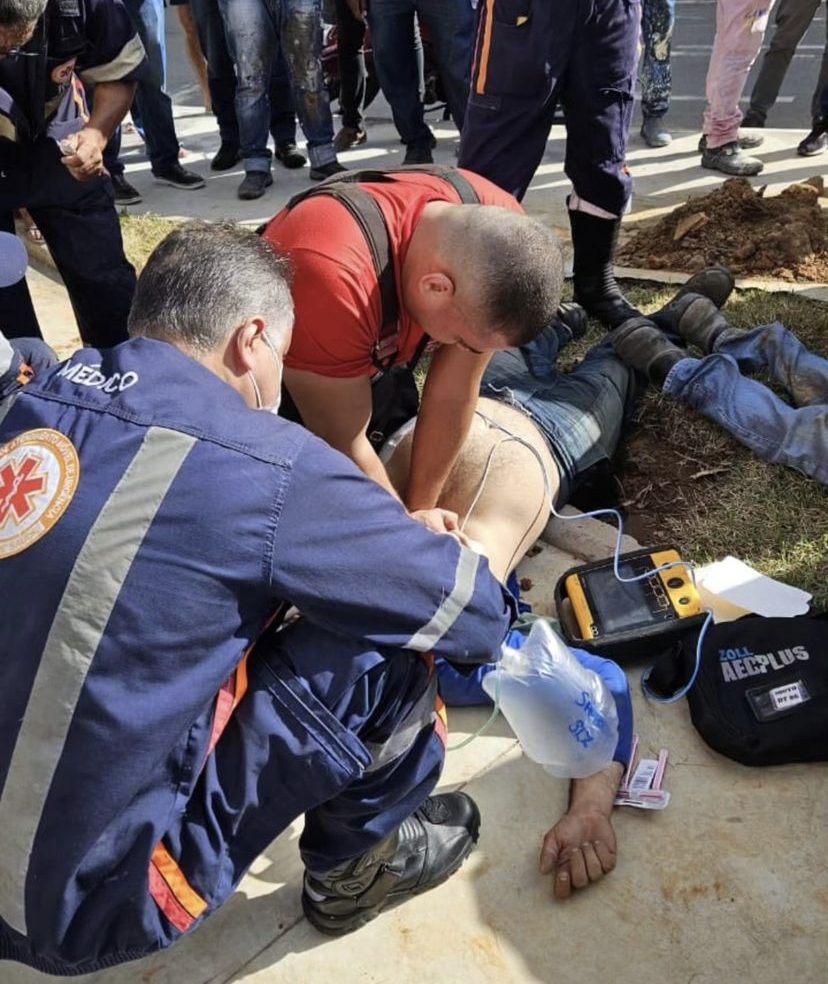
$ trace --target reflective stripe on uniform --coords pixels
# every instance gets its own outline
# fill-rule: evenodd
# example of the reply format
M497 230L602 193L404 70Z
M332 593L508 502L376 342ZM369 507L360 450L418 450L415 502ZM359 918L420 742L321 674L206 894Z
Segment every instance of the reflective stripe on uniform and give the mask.
M138 451L104 505L77 556L52 623L19 732L0 800L0 827L4 846L0 859L0 914L12 928L26 934L25 889L31 853L46 801L89 670L122 587L141 544L179 470L197 439L174 431L150 427Z
M17 141L17 127L7 116L0 114L0 137L12 141Z
M149 870L149 891L157 905L176 929L183 933L188 931L194 923L207 909L207 902L192 888L175 860L163 844L159 842L154 849Z
M486 0L485 7L481 14L477 53L477 63L473 71L474 87L476 93L481 94L485 93L491 46L492 30L494 15L494 7L496 0Z
M83 83L96 83L120 81L139 66L146 56L145 47L136 33L124 46L116 57L107 63L87 68L77 72Z
M424 626L405 644L404 648L425 652L429 652L454 624L473 595L478 568L481 561L480 555L469 549L460 548L460 556L456 570L455 582L451 592L443 601L428 623Z

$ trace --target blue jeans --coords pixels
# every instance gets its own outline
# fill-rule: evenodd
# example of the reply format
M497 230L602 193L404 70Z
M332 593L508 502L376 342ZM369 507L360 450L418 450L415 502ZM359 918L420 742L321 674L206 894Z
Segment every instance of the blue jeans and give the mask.
M430 144L432 137L430 129L425 122L416 47L415 14L425 22L428 28L435 59L446 94L448 106L458 130L462 129L468 96L474 26L474 16L469 0L371 0L367 12L372 35L374 63L381 89L391 107L396 127L404 144Z
M270 87L276 53L280 47L287 66L299 121L306 137L311 166L318 167L337 160L333 145L333 125L328 96L323 82L321 63L321 0L219 0L228 45L236 70L235 106L239 129L240 145L246 171L269 172L272 155L267 145L271 116Z
M637 375L618 358L609 342L597 344L574 370L564 373L557 369L556 362L562 341L554 329L546 329L539 337L525 347L496 352L486 370L481 385L481 395L508 403L527 413L544 436L559 467L561 481L558 502L565 502L589 470L610 460L615 452L632 412L639 390Z
M644 50L640 70L642 112L645 117L662 117L668 112L672 81L670 54L675 15L675 0L643 0L641 41Z
M718 338L715 352L701 359L687 358L677 363L666 378L663 391L687 404L718 424L766 461L787 466L828 485L828 362L808 351L794 334L777 322L745 332L727 331ZM766 386L741 374L764 370L791 395L792 405L787 404Z
M217 121L221 142L236 146L240 144L239 131L235 109L236 79L234 67L227 44L224 25L217 0L189 0L201 46L207 61L207 74L212 106ZM270 131L277 144L295 141L295 118L292 93L286 65L280 49L276 55L276 60L272 76L270 93L271 111Z
M146 80L138 83L134 103L135 108L140 117L153 174L166 171L178 163L179 145L175 130L171 100L165 91L166 75L165 12L163 0L124 0L135 23L137 31L146 50L150 73Z

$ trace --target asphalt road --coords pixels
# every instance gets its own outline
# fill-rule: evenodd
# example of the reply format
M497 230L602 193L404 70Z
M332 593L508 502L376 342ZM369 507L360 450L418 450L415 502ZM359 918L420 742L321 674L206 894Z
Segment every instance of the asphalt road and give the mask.
M716 0L677 0L677 17L672 53L674 84L669 120L672 128L678 132L698 130L704 105L705 78L715 27ZM768 120L768 126L808 129L810 125L809 105L816 82L826 36L825 8L823 4L803 40L790 66L777 103ZM183 48L181 32L174 9L169 7L167 16L169 88L176 102L198 106L200 101ZM374 116L386 114L390 120L390 111L381 101L371 109ZM752 79L758 69L758 63L754 68L745 91L749 94Z

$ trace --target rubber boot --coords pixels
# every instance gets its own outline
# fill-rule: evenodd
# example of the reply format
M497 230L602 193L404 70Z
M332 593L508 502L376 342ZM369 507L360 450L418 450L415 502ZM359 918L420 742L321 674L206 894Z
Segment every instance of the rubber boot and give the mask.
M582 305L589 315L599 320L611 329L641 313L626 300L616 281L613 272L614 259L621 218L607 219L584 212L569 210L569 216L574 254L573 267L574 295L576 302Z

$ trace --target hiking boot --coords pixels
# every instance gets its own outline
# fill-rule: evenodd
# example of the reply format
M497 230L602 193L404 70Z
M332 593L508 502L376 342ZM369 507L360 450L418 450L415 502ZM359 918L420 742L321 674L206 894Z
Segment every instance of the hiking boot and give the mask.
M307 163L307 159L298 149L297 145L292 141L283 141L276 144L274 154L275 158L282 163L285 168L292 169L302 168Z
M682 300L681 311L675 323L676 330L686 341L694 345L707 354L711 353L725 331L733 331L732 327L710 298L696 294L687 293Z
M334 148L338 153L346 151L354 147L364 144L367 140L367 133L363 128L343 126L336 135L333 142Z
M764 141L764 136L759 134L746 134L741 129L738 133L737 144L743 150L750 149L754 149L762 145ZM703 153L707 148L707 137L703 134L698 143L698 149L699 153Z
M111 175L111 179L113 187L115 204L122 206L128 206L140 203L142 200L141 194L126 180L123 174Z
M611 329L641 313L627 301L614 277L614 258L621 219L607 219L584 212L568 210L574 254L573 267L574 300L586 310L587 314L599 320Z
M339 936L357 929L377 916L382 910L441 884L458 869L471 851L478 838L480 815L475 802L464 793L456 792L431 797L391 835L371 850L325 874L316 875L306 870L302 895L302 907L310 923L319 931L329 936Z
M153 171L153 177L159 183L183 190L193 190L205 187L205 180L197 173L184 169L177 161L169 167L161 171Z
M326 164L310 168L310 179L316 181L321 181L327 178L347 171L348 169L335 160Z
M751 106L743 116L741 123L742 126L748 128L765 128L766 115Z
M244 200L254 200L263 196L266 189L273 184L273 178L269 171L251 171L246 173L244 178L239 187L237 193L238 198Z
M429 141L418 142L407 144L403 165L410 165L433 164L432 148L433 144Z
M212 171L225 171L230 169L241 160L241 154L239 146L233 143L222 141L218 150L212 160L210 166Z
M821 120L815 121L812 129L808 134L800 143L797 148L798 155L804 157L811 156L815 156L823 153L828 146L828 122Z
M672 136L664 127L661 117L647 117L645 116L642 123L640 133L646 144L652 148L658 148L668 146L672 141Z
M702 154L701 163L702 167L718 170L724 174L739 176L752 176L760 173L764 168L763 161L745 154L735 140L720 147L711 149L705 146Z
M661 387L669 373L676 363L687 357L687 353L668 339L649 319L643 316L637 316L624 323L613 332L610 337L615 352L625 364L646 375L650 382Z

